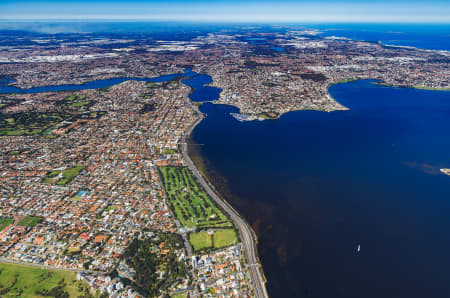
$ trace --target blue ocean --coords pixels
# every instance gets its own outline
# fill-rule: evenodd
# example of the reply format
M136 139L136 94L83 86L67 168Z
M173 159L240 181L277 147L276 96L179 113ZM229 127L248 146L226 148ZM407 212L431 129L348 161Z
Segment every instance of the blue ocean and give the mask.
M421 48L422 49L443 50L450 51L450 23L446 24L317 24L312 26L321 31L321 36L335 36L344 37L356 40L360 40L374 42L378 42L387 45L405 46Z

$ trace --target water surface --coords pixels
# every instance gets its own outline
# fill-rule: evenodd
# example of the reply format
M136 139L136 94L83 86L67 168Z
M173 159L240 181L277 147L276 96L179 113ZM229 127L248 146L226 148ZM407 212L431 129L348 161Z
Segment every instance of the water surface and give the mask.
M335 36L344 37L356 40L361 40L375 42L380 42L387 45L408 46L415 47L423 49L442 50L450 51L450 24L442 24L318 24L310 26L323 30L322 36Z
M4 85L9 84L13 82L13 80L6 78L0 78L0 94L15 93L38 93L49 92L72 91L91 89L107 88L114 85L130 80L150 82L154 82L154 83L174 80L178 78L197 76L198 74L194 72L190 69L186 69L183 73L179 73L164 75L152 78L123 77L88 81L82 84L72 84L54 85L48 86L34 87L26 89L22 89L15 86Z
M261 260L268 279L268 289L271 297L397 297L448 297L450 290L450 216L450 177L439 173L440 167L450 167L450 93L433 91L378 86L369 81L359 81L330 87L331 96L352 110L335 112L301 111L287 113L277 120L239 122L228 114L237 111L235 107L205 103L200 110L209 116L193 131L192 141L204 145L190 147L197 164L206 171L215 185L250 223L258 233Z

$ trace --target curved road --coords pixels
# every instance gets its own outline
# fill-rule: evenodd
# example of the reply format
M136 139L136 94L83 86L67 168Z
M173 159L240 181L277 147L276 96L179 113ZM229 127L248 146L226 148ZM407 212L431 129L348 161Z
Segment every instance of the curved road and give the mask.
M186 139L197 125L203 120L203 114L198 110L197 106L193 105L189 98L189 93L187 93L185 97L186 103L201 116L190 126L183 136L181 144L182 153L188 167L208 194L230 217L238 229L249 270L251 282L255 292L255 297L262 298L268 297L262 272L256 252L256 236L249 226L240 216L227 201L221 199L217 193L213 189L211 185L207 183L190 158L187 152L187 144Z

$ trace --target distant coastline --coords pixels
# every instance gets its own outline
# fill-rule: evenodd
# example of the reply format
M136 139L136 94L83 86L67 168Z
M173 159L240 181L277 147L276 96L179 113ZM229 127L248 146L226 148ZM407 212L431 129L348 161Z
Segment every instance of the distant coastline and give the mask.
M413 86L398 86L386 83L387 82L380 81L378 82L373 82L373 84L377 85L390 87L405 88L410 88L422 90L439 91L450 91L450 88L440 88L424 87L415 85Z

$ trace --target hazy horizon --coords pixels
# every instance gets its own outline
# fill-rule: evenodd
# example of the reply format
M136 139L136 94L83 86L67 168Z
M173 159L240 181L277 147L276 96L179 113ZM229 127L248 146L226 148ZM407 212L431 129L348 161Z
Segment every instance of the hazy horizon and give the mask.
M450 23L450 6L445 1L433 0L426 3L416 0L408 1L402 0L384 1L364 1L348 0L341 2L335 0L317 1L293 1L289 0L239 1L233 0L227 1L217 0L207 1L199 0L187 1L173 0L163 1L159 0L149 1L142 1L136 0L129 2L114 0L76 1L70 0L63 3L56 1L5 0L0 5L0 20L18 21L25 20L33 21L40 20L57 21L70 20L80 20L151 21L184 21L207 22L262 22L266 23L289 22L306 22L319 23L323 22L342 23Z

